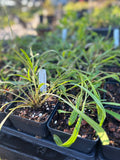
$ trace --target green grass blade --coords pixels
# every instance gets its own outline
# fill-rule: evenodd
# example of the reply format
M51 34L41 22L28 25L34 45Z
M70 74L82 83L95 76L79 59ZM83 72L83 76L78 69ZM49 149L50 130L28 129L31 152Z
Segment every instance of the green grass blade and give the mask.
M64 143L62 143L62 142L58 136L54 135L53 137L57 145L64 147L70 147L75 141L76 140L79 133L79 131L81 124L82 118L79 118L77 122L73 132L69 139Z
M120 120L120 114L117 113L107 109L105 109L107 113L114 117L115 118L119 120Z
M33 65L30 58L29 57L26 52L22 49L20 49L26 58L28 64L30 65L31 69L33 69Z

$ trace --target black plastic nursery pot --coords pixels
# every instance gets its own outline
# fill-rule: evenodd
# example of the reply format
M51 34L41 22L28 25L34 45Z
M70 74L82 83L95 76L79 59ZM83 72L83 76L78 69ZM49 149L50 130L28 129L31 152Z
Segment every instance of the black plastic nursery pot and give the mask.
M48 132L47 124L49 120L53 113L56 106L53 105L52 108L52 112L48 115L47 119L43 122L37 122L33 120L30 120L26 118L21 117L17 115L11 114L9 117L10 120L14 128L19 131L35 136L38 136L42 138L43 137L45 137L49 135L49 130ZM15 103L11 103L13 104L10 104L6 110L6 112L10 112L8 111L15 106Z
M2 122L2 121L6 116L6 112L0 112L0 122ZM4 126L11 126L11 120L10 122L9 117L4 124Z
M112 38L113 37L113 33L115 28L110 28L112 29L106 28L91 28L91 27L87 29L90 31L91 31L95 32L100 35L102 36L106 36L104 37L108 36L108 38Z
M84 10L77 11L77 18L79 19L83 17L86 12L87 14L88 10L86 9L82 9Z
M39 16L40 20L40 23L43 23L43 20L44 16L42 15Z
M109 128L109 129L110 130L106 131L108 135L108 137L117 138L116 141L118 142L120 138L120 121L117 120L113 117L107 114L107 120L105 122L103 126L105 130ZM117 81L109 79L109 81L105 83L105 84L104 88L109 92L110 92L111 95L107 94L104 95L104 99L108 99L106 100L110 102L110 101L115 100L115 102L119 103L120 87L120 83ZM106 146L101 145L101 151L102 155L105 160L119 160L120 158L120 148L116 146L112 145L104 145ZM118 106L108 105L104 105L105 108L108 109L112 110L119 113L120 115L120 107ZM113 141L113 139L112 139L110 139L111 143L116 143L111 141Z
M105 160L119 160L120 158L120 148L116 146L108 145L101 145L101 152ZM119 131L120 129L119 125L120 123L120 121L119 121L116 123L117 120L114 119L114 117L110 116L112 120L113 124L111 124L111 122L112 121L108 121L104 123L103 128L106 130L106 128L111 126L110 130L109 131L105 131L107 132L109 138L110 137L112 133L113 136L111 137L115 138L114 137L116 138L117 137L116 141L119 141L120 137L120 131L118 133L116 129L117 127ZM107 108L111 109L115 111L115 110L119 111L120 114L120 108L117 109L117 108L113 106L113 109L112 106L110 107L105 106L105 108ZM110 138L111 143L113 143L115 144L115 142L111 142L114 140L112 138L112 140ZM116 128L114 128L114 125L116 125ZM106 124L107 122L107 126Z
M99 138L95 139L97 140L92 140L84 138L82 138L79 136L78 136L76 141L72 144L70 148L74 150L78 151L82 153L88 154L92 152L92 151L96 149L96 146L99 141ZM57 106L54 111L54 112L50 118L47 125L49 130L52 135L56 134L56 135L60 137L63 142L64 142L70 138L71 134L55 129L50 126L51 121L53 117L57 111L57 110L59 106L58 104Z
M120 148L109 146L111 145L105 145L107 146L102 146L102 153L105 160L120 160Z
M53 15L48 15L47 18L48 24L52 24L55 19L55 16Z
M37 32L39 36L43 35L44 37L45 33L49 33L48 32L52 31L52 29L48 27L49 28L37 29Z

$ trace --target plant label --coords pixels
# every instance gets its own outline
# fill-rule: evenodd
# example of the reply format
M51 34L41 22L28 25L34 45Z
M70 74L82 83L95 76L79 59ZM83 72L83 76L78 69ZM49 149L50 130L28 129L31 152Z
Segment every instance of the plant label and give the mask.
M116 30L115 28L113 32L114 42L114 46L116 49L119 45L119 29L117 27Z
M62 31L62 40L65 41L67 37L67 29L65 27Z
M39 84L43 83L46 84L47 83L47 79L46 70L45 69L41 69L39 72ZM40 89L41 92L48 90L46 89L46 85L42 85Z

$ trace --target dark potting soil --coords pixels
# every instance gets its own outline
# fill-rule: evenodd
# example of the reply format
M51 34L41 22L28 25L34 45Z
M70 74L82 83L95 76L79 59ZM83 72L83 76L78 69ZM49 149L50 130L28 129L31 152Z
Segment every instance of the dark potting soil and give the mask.
M107 72L111 72L118 73L120 72L120 67L118 66L104 66L103 70Z
M14 98L15 97L11 94L3 92L3 93L0 94L0 108L5 104L13 100ZM3 110L4 110L4 109L3 108Z
M5 65L4 61L0 61L0 69Z
M107 83L106 85L106 89L107 91L105 99L109 102L115 102L120 103L120 84L118 83Z
M110 145L112 146L119 147L120 149L120 121L116 119L109 115L108 114L105 122L103 126L103 127L107 133L110 141ZM120 110L118 110L116 111L115 109L111 109L114 111L120 114Z
M32 107L26 107L20 108L15 110L13 114L16 115L17 115L23 118L28 118L26 119L32 120L38 122L44 122L46 121L53 110L57 102L57 99L52 98L48 98L44 104L42 104L42 106L34 108Z
M54 128L54 129L69 133L70 134L72 134L73 131L76 123L72 124L74 125L69 126L68 124L68 120L70 116L70 113L60 113L56 112L52 119L51 124L50 122L50 127ZM94 130L85 120L82 120L82 122L79 134L80 137L94 140L97 138ZM70 107L63 104L62 104L60 108L58 108L58 109L70 112L73 110ZM90 113L92 118L95 119L96 119L96 116L94 114ZM86 111L87 113L92 111L89 110Z

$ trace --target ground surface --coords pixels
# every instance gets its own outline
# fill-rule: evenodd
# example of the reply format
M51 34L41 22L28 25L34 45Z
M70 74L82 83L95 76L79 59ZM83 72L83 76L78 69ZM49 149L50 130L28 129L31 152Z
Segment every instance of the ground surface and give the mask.
M21 36L19 37L26 35L35 35L37 34L35 30L35 29L39 23L39 18L37 14L36 14L31 21L32 22L27 23L26 25L27 27L25 28L22 23L17 23L11 26L11 29L10 28L9 26L4 28L5 29L0 29L0 40L7 39L12 39L16 36ZM12 29L12 32L11 30Z

